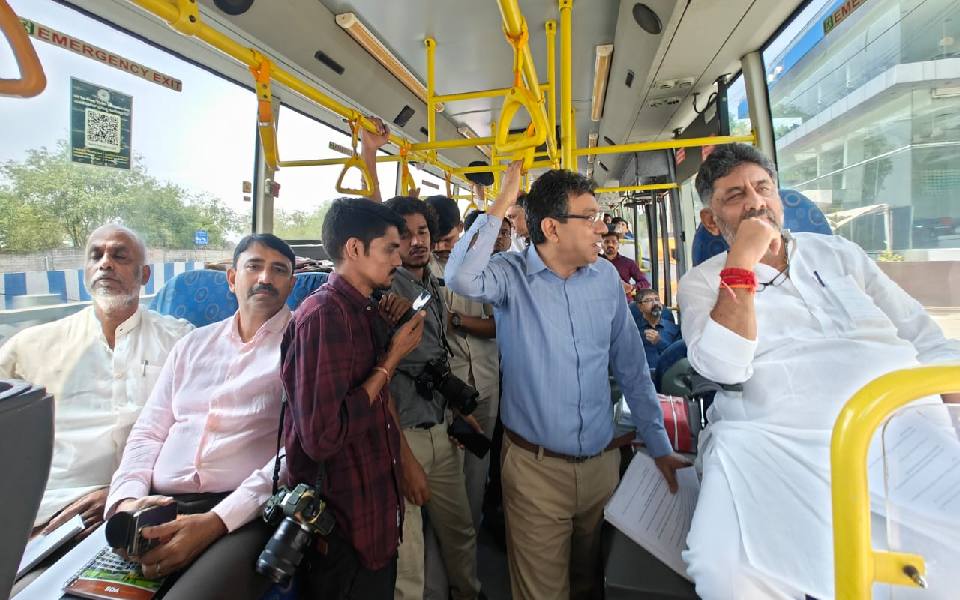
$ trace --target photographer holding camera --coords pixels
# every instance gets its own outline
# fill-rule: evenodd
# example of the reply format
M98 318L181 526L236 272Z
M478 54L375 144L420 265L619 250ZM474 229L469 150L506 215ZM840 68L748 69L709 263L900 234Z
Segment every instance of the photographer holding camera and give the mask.
M288 401L283 429L289 482L297 486L290 493L275 495L265 511L280 510L284 519L258 561L259 571L289 576L302 555L304 560L299 569L301 598L392 599L396 580L401 511L400 436L388 386L400 360L420 343L425 318L417 313L393 334L372 297L375 291L390 287L394 271L399 265L400 232L404 220L381 204L370 200L345 198L333 202L323 224L321 239L336 268L327 283L305 300L295 314L281 344L282 378ZM321 502L334 519L324 521Z
M429 293L421 344L400 362L390 387L403 433L403 478L407 502L404 519L403 540L399 552L396 599L421 599L424 594L424 542L421 506L426 508L437 536L454 600L473 600L480 594L480 585L476 575L476 537L466 493L460 448L447 435L446 408L462 416L476 432L483 432L470 414L476 407L477 392L451 374L445 331L447 317L438 280L430 273L431 241L437 229L437 215L428 204L415 198L395 197L385 204L402 217L405 223L400 250L402 265L394 277L390 292L381 303L384 310L395 323L409 309L410 301Z

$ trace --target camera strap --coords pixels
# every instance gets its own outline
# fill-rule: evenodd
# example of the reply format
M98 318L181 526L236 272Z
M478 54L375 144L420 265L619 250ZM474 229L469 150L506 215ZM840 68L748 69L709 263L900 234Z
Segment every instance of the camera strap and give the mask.
M281 399L281 407L277 441L277 447L272 482L272 491L271 495L276 495L279 489L279 482L281 467L281 458L280 451L282 446L283 434L283 427L286 409L288 404L288 400L285 388L282 388ZM321 494L326 478L326 470L325 461L320 461L318 465L317 479L315 489Z

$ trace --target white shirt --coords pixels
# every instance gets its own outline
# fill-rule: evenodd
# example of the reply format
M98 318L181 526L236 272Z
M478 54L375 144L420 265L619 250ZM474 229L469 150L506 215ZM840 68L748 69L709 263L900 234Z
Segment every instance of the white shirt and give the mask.
M735 505L747 559L754 568L818 598L833 596L832 528L829 480L829 444L832 427L843 404L866 383L893 370L926 364L960 361L960 343L947 339L919 303L888 278L859 247L840 237L797 232L789 243L789 279L755 294L758 340L750 341L718 324L709 316L717 300L726 253L714 257L688 272L680 282L678 301L683 318L682 330L691 364L701 375L720 383L743 383L743 393L719 391L709 413L711 423L700 442L705 468L719 468L727 480ZM755 269L758 283L771 281L778 271L760 263ZM701 496L698 506L708 510L711 499ZM881 482L874 482L870 491L883 490Z
M44 523L58 511L85 494L107 486L119 463L129 431L150 393L169 352L180 338L193 328L188 322L159 314L142 307L116 329L114 350L109 347L94 309L90 306L66 318L26 329L13 336L0 349L0 377L22 379L44 387L55 399L55 444L47 486L35 521L37 525Z
M525 237L518 234L513 230L511 233L511 243L509 251L520 252L525 251L529 244L528 238Z
M280 311L260 327L252 339L244 344L239 334L239 314L193 331L175 346L160 375L154 390L130 434L122 462L111 483L106 512L110 514L122 499L141 497L152 493L168 494L233 492L213 508L230 532L250 521L270 495L281 403L280 345L292 312L284 305Z

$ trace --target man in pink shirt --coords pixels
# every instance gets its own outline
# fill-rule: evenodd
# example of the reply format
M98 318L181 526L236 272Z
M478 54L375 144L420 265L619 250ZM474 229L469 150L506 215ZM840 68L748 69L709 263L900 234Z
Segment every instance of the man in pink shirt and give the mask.
M262 504L270 497L281 401L280 344L291 314L285 302L293 286L294 253L284 241L270 234L253 234L238 242L227 281L240 302L235 316L196 330L179 341L169 355L153 391L130 434L119 469L113 477L106 505L107 517L118 511L134 511L153 505L176 501L180 515L174 522L143 529L143 537L159 541L158 546L139 557L145 577L165 577L166 598L260 598L271 583L255 572L255 561L273 531L258 517Z

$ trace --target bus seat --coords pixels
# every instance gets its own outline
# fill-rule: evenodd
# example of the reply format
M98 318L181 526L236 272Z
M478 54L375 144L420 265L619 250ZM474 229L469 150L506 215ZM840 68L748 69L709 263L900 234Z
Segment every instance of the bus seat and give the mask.
M0 599L9 597L24 548L29 538L45 488L52 457L54 428L53 421L53 398L41 388L19 380L0 380L0 456L6 466L0 514L0 578Z
M690 377L690 364L686 356L686 347L680 340L671 345L668 350L676 345L682 344L683 356L678 356L668 369L665 370L660 377L655 377L655 382L659 391L666 395L675 396L688 398L692 396L692 391Z
M807 232L832 235L832 231L823 213L810 199L800 192L792 189L779 189L784 212L784 228L796 232ZM694 267L716 255L728 250L728 246L722 236L711 234L701 223L696 230L692 246L692 261Z
M681 359L685 359L687 355L687 348L683 339L678 339L666 347L660 356L653 378L656 389L666 394L678 396L687 396L690 394L666 392L663 388L665 383L666 375Z
M601 539L603 562L603 588L605 600L698 600L692 583L671 569L620 531L605 522L602 528Z
M229 290L225 271L197 270L182 273L167 282L150 303L151 309L163 314L185 319L198 328L228 318L237 311L238 305L235 295ZM297 273L295 284L286 304L293 310L309 295L326 282L328 274L320 272Z

